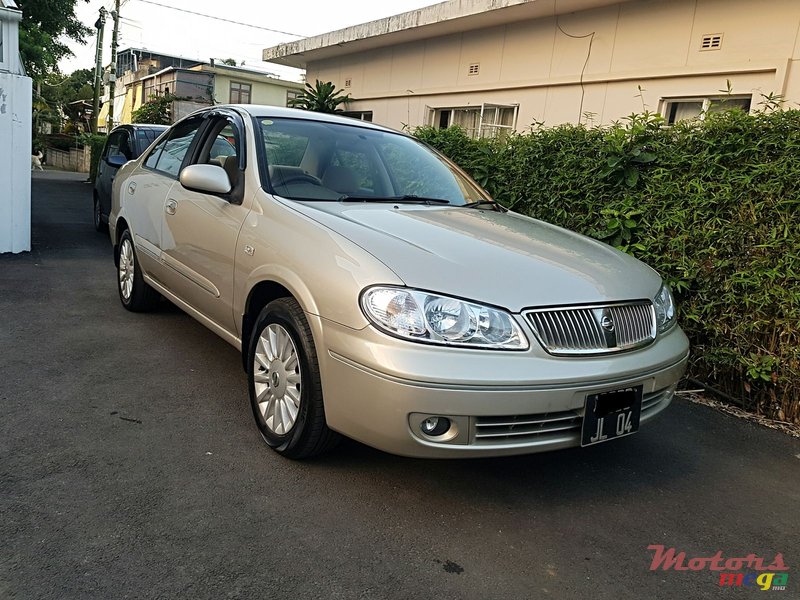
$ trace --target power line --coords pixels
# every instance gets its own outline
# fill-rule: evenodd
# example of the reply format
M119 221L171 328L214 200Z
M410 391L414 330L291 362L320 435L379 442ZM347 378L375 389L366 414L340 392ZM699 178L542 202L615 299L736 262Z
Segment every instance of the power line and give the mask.
M176 7L149 0L137 0L140 2L153 5L172 10L225 22L252 28L290 36L300 38L306 37L306 36L256 25L250 23L246 23L211 15L206 14L186 9Z
M579 111L578 120L579 124L583 115L583 109L585 97L585 86L584 79L585 73L591 54L596 31L583 35L574 35L567 32L563 29L559 23L559 15L555 15L555 22L556 26L561 33L570 38L577 39L582 39L589 38L588 50L584 64L580 74L580 81L581 97Z

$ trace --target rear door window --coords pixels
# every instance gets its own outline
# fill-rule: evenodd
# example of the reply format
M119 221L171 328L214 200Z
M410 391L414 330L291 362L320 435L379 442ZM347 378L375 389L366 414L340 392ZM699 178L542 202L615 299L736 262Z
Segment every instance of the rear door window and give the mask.
M159 157L164 146L166 142L166 139L163 139L150 153L144 162L144 166L151 169L155 169Z
M202 119L192 119L173 127L168 137L156 147L145 162L145 166L156 170L172 177L177 178L188 151L202 123Z

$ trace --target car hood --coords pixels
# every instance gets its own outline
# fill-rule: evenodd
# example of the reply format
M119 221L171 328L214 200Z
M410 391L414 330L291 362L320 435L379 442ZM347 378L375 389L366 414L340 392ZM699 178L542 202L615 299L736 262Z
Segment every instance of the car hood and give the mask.
M601 242L516 213L453 207L437 207L414 205L387 205L320 202L294 204L304 213L356 243L388 266L410 287L439 292L504 307L515 312L528 307L652 298L658 290L662 280L654 271L639 261Z

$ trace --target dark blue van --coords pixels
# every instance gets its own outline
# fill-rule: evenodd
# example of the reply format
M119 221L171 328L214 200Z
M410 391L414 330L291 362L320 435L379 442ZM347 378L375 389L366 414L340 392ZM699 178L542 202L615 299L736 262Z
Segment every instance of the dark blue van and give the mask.
M137 158L169 127L165 125L143 124L126 124L114 128L107 138L100 160L93 193L94 226L96 230L102 232L107 230L108 218L111 207L111 193L113 180L119 168L130 160Z

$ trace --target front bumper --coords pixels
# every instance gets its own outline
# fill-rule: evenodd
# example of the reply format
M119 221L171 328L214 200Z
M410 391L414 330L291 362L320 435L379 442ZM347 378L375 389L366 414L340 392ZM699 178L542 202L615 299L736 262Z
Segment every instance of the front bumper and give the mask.
M535 343L527 352L499 352L429 346L390 338L369 327L356 331L308 314L315 335L322 377L327 423L332 429L378 449L405 456L440 458L515 455L579 446L583 411L586 395L636 385L643 385L642 425L665 409L672 400L676 384L685 371L688 358L688 340L677 326L647 348L612 356L577 358L559 358L548 355ZM456 428L444 441L428 438L420 432L419 423L428 415L447 416Z

